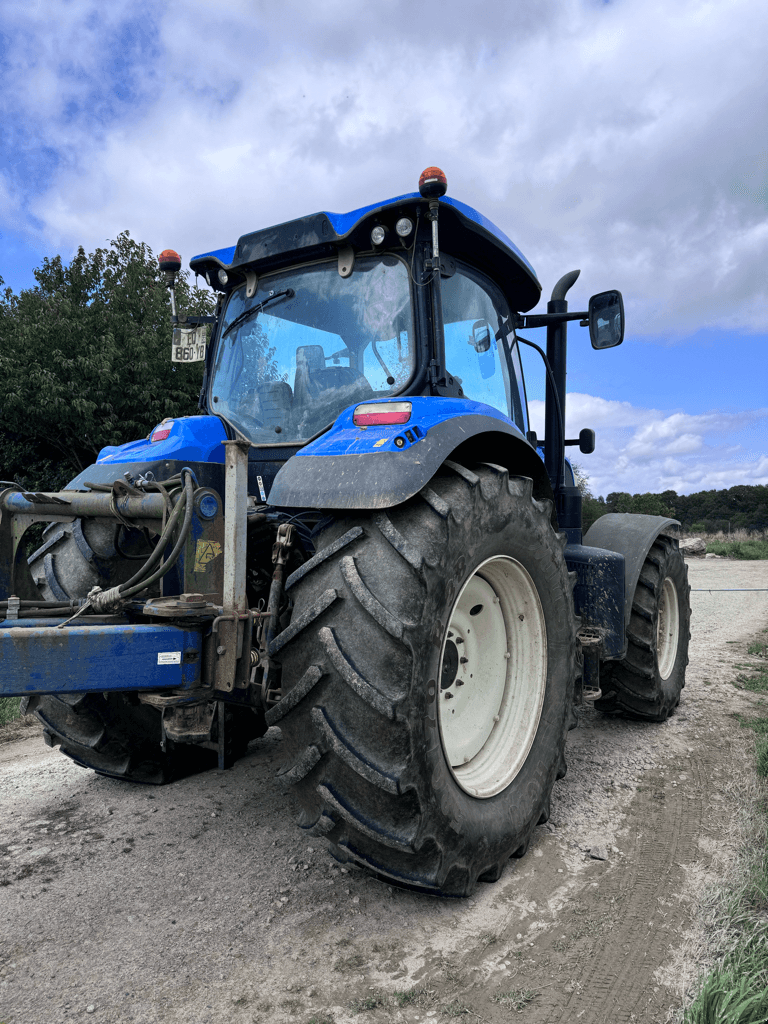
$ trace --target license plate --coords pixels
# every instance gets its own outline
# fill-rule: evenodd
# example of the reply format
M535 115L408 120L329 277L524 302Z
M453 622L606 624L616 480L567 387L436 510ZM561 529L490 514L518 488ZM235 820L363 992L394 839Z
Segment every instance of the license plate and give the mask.
M206 325L199 325L187 328L179 327L174 328L172 340L172 362L181 362L185 363L205 360L206 353L207 331Z

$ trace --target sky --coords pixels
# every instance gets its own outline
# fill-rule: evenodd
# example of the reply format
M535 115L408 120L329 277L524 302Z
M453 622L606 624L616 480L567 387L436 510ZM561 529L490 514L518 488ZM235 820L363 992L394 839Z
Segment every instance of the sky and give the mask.
M566 434L594 427L598 442L593 455L574 454L596 494L674 490L680 493L768 481L768 75L765 70L768 6L761 0L519 0L499 2L372 0L166 0L161 4L139 0L3 0L0 43L0 275L14 291L34 286L33 270L45 257L101 247L125 229L156 252L172 246L184 257L232 244L245 232L320 210L346 211L415 189L422 168L436 163L448 174L449 194L478 209L510 236L534 266L544 289L540 312L561 274L579 267L582 274L568 295L571 309L586 309L590 294L617 287L624 295L627 324L624 344L610 351L592 351L586 329L570 326ZM524 359L533 426L543 435L543 372L538 355L526 349ZM525 335L542 345L543 330Z

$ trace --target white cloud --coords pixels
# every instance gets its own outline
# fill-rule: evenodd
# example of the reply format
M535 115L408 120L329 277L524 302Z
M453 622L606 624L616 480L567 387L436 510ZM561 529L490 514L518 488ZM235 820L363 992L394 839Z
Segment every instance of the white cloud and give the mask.
M566 437L577 437L581 428L590 427L596 430L596 449L592 455L583 455L573 446L567 453L588 474L592 493L605 495L615 490L631 493L659 492L670 489L680 493L731 487L740 484L768 484L768 456L753 451L733 438L747 428L768 423L768 408L736 413L713 412L697 415L640 408L627 402L612 401L590 395L574 393L566 397ZM544 434L544 401L534 400L529 403L532 427L541 438Z
M731 2L628 0L607 5L569 0L550 5L484 3L468 25L466 5L446 0L437 19L431 6L387 0L378 4L291 2L279 5L231 0L226 4L181 0L159 5L78 1L47 9L8 3L3 12L12 37L3 84L5 109L28 126L27 147L44 146L59 161L29 203L48 244L93 247L126 227L157 249L170 244L190 255L233 242L242 232L320 209L347 209L412 188L423 165L437 161L448 173L451 193L478 207L514 238L539 270L546 294L563 271L582 266L573 302L612 285L624 290L632 332L682 334L706 325L763 331L768 249L767 173L761 117L768 104L768 78L763 71L768 8L757 0ZM145 22L152 38L121 49L122 25ZM121 81L133 91L130 102L110 94L119 58Z

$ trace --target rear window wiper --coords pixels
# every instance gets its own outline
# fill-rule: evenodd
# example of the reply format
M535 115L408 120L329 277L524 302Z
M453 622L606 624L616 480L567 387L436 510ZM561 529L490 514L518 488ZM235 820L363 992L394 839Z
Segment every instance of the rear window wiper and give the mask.
M294 297L295 293L294 289L290 288L276 292L268 296L262 301L239 314L225 330L222 335L222 338L226 337L231 331L244 322L257 314L268 304L282 297L290 298Z

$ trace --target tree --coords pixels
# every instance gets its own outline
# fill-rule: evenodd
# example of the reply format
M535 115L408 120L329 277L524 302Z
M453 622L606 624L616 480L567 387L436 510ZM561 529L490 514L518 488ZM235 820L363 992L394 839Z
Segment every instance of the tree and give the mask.
M606 499L607 511L618 513L629 513L669 517L676 518L675 509L666 503L665 496L649 493L636 494L632 495L626 492L610 492ZM666 496L675 492L665 492Z
M594 522L609 511L601 495L597 498L593 496L589 483L589 478L585 471L577 463L571 462L576 484L582 494L582 524L584 533L588 530Z
M67 266L59 256L46 260L35 272L37 286L16 295L7 288L0 299L0 442L3 466L0 477L19 477L29 487L58 486L94 461L100 448L143 437L162 418L195 413L202 377L202 364L172 364L170 360L171 330L169 297L150 247L132 239L126 230L106 248L87 254L82 247ZM188 284L187 275L180 275L177 288L178 307L191 314L209 314L214 306L208 292ZM53 470L56 481L39 480L39 474Z

